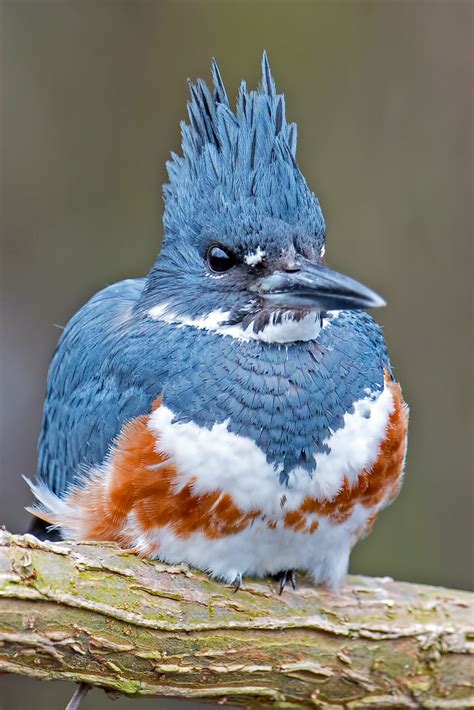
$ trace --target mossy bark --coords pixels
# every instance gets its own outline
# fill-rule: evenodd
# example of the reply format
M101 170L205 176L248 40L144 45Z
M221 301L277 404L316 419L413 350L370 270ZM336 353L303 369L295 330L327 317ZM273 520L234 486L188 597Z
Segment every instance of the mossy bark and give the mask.
M30 535L15 536L0 532L0 670L38 678L82 681L126 694L169 696L254 707L305 708L472 708L472 703L473 595L463 592L374 578L350 577L342 594L336 596L300 581L297 591L287 590L279 597L276 582L247 580L238 592L184 566L175 567L143 560L110 544L40 542Z

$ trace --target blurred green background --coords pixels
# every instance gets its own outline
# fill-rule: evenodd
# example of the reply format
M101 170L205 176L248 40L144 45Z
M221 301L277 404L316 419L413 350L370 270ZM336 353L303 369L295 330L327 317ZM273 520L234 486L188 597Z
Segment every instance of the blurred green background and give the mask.
M30 500L20 474L33 475L47 368L61 327L87 298L109 282L146 274L160 246L164 164L171 150L179 150L178 121L186 116L187 76L209 78L209 58L217 57L230 95L235 95L241 77L256 86L262 49L267 48L278 89L286 94L289 119L299 123L299 164L322 203L328 227L328 264L366 282L386 297L389 306L375 315L383 324L394 367L412 411L406 481L398 502L381 516L372 535L355 549L350 567L356 572L466 588L471 585L471 357L472 23L472 2L386 2L274 0L232 1L11 0L2 2L1 143L2 240L1 245L2 398L1 433L0 521L13 531L23 531L29 522L23 507ZM51 697L53 686L0 679L1 710L31 706L33 695L36 707L58 707L71 690L67 685ZM82 707L102 707L103 696L96 690ZM119 707L131 707L131 701L119 700Z

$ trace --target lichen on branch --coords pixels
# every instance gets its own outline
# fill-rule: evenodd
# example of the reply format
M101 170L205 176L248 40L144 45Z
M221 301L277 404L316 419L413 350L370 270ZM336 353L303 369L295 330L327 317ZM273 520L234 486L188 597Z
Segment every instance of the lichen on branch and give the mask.
M474 706L472 684L474 633L472 593L375 578L350 577L342 593L336 596L301 580L296 591L286 589L280 597L274 580L247 580L238 592L184 566L171 566L140 559L133 554L108 544L42 542L29 535L17 536L0 532L0 670L48 680L64 679L87 683L131 695L160 695L255 707L306 708L466 708Z

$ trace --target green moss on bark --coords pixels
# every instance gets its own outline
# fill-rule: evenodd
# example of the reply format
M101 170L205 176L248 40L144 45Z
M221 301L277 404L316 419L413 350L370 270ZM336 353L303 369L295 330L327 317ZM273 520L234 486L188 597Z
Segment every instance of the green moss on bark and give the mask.
M29 536L13 536L5 532L0 534L0 670L41 678L82 681L130 695L162 695L265 707L293 708L472 707L473 598L469 593L379 579L352 577L341 595L335 596L301 581L297 592L287 591L280 597L273 581L247 581L237 595L233 590L183 566L175 567L144 561L111 545L42 543Z

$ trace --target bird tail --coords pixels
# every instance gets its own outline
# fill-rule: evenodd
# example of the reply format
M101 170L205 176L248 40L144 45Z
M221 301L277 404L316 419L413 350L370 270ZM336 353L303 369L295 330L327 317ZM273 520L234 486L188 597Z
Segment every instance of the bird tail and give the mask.
M51 530L60 530L63 536L77 539L80 535L82 524L81 516L77 514L77 510L72 506L68 497L62 498L57 495L42 481L33 482L25 476L23 477L33 494L36 500L33 505L26 507L26 510L35 517L49 524Z

